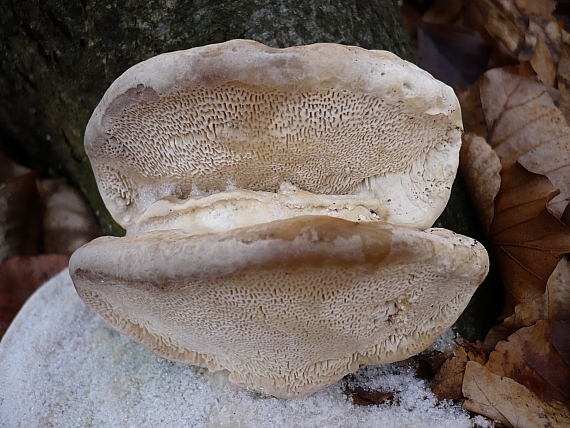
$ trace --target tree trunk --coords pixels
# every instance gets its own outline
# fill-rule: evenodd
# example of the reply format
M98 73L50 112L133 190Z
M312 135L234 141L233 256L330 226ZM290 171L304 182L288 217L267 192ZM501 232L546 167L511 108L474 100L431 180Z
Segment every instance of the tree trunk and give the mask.
M139 62L161 53L239 38L255 40L275 48L320 42L331 42L392 51L403 58L418 63L418 58L402 23L396 0L249 0L231 1L209 0L125 0L93 1L39 0L25 1L5 0L0 3L0 39L3 47L0 51L0 144L12 157L46 173L53 171L65 176L82 190L95 212L106 234L121 234L121 230L111 218L101 201L83 145L83 132L92 112L111 83L128 68ZM456 186L448 208L437 224L467 235L478 237L475 220L464 192ZM476 306L488 309L488 301Z

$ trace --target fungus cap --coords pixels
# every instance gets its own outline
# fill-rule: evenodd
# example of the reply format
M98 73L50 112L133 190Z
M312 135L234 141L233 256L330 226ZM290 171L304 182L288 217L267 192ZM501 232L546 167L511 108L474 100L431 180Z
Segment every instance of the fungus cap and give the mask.
M488 270L487 255L482 245L473 240L443 229L423 231L381 222L355 222L323 216L305 216L235 229L225 233L192 235L180 230L161 230L121 238L100 237L76 252L70 262L70 271L80 297L113 327L159 355L175 361L199 365L211 370L228 369L232 382L246 388L283 398L292 398L307 395L334 383L363 365L394 362L409 357L425 349L457 319Z
M129 69L113 83L94 112L86 128L85 143L103 199L116 221L128 229L152 203L166 196L182 198L207 195L235 188L269 192L276 191L286 182L302 190L317 194L340 195L370 193L379 199L389 212L391 222L424 229L430 227L445 207L457 169L462 127L459 103L451 88L436 80L426 72L388 52L331 44L319 44L275 50L254 41L235 40L224 43L159 55Z

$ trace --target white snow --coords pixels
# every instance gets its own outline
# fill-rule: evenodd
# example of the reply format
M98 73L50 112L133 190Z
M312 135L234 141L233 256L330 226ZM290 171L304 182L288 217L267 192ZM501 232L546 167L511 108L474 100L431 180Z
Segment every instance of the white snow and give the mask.
M415 378L412 372L398 365L371 366L360 370L349 380L344 380L307 398L288 400L269 398L237 388L228 381L226 372L212 373L197 367L173 363L156 356L110 328L79 299L66 270L44 285L26 304L0 343L0 427L193 427L460 427L490 426L482 417L472 418L457 405L439 404L424 381ZM347 385L395 392L394 400L398 405L357 406L343 393Z

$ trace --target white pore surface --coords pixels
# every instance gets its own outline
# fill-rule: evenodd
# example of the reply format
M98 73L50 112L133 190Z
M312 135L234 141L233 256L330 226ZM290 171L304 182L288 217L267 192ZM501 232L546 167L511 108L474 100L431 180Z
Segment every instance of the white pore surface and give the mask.
M400 405L357 406L343 392L348 382L344 380L307 398L286 400L265 397L237 388L229 382L224 372L212 373L198 367L169 362L153 354L110 328L82 302L75 291L66 269L38 290L26 304L0 343L0 427L246 427L448 427L452 428L489 426L482 417L472 419L457 406L439 405L425 382L414 377L412 373L395 365L373 366L359 370L348 386L395 392L395 401Z

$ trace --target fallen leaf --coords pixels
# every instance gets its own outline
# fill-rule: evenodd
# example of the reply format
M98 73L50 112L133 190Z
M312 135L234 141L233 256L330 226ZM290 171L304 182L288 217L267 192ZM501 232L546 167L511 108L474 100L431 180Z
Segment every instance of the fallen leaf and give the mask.
M562 98L566 100L570 100L570 44L564 44L561 50L561 54L560 59L557 70L558 89L560 92Z
M533 54L529 61L532 67L536 73L540 81L546 85L554 87L556 83L556 78L557 68L551 53L545 41L545 37L539 33L538 35Z
M491 44L484 40L478 32L468 28L450 24L440 24L422 22L418 24L418 51L422 60L422 66L436 78L457 89L465 89L472 85L485 70L493 48Z
M26 174L31 172L31 170L23 166L16 163L6 156L4 153L0 152L0 182L3 182L9 179ZM3 143L0 141L0 145Z
M499 376L477 362L471 361L467 363L462 388L463 394L467 399L463 404L464 409L481 414L498 421L510 427L523 428L533 428L540 427L561 428L568 427L570 422L570 410L560 402L554 401L547 403L542 401L524 386L509 378Z
M485 343L493 347L501 340L505 340L509 336L519 329L525 327L532 326L539 320L570 320L570 265L567 257L563 257L559 262L554 271L548 279L545 293L534 299L526 303L520 303L514 307L514 314L508 317L499 325L492 328L485 339Z
M439 400L458 400L463 399L462 388L464 373L467 362L474 361L485 364L487 360L489 351L488 347L484 344L478 341L474 344L466 341L462 341L454 346L453 351L453 357L445 361L440 369L430 383L430 388Z
M496 154L485 140L485 139L472 133L467 133L463 135L463 142L460 153L460 170L485 232L488 232L494 215L494 200L498 193L500 188L501 182L500 174L501 168L500 160Z
M0 338L3 336L12 320L27 299L38 287L67 266L69 260L69 256L63 255L35 255L37 256L14 257L7 260L0 264Z
M523 17L517 8L509 1L477 0L471 0L473 5L484 19L484 24L486 29L491 36L505 45L509 51L517 54L525 48L524 39L526 28Z
M428 10L423 14L422 18L423 22L441 24L454 24L458 25L462 24L462 18L464 6L463 0L435 0Z
M570 199L570 129L563 115L553 102L548 87L537 81L536 76L530 65L526 63L516 67L507 67L487 71L480 80L481 101L488 132L487 140L498 156L504 169L518 162L526 169L536 174L545 175L561 193L549 203L549 210L560 219Z
M473 133L484 138L488 137L486 122L481 101L480 88L480 84L481 78L474 83L470 89L459 94L458 98L460 102L463 118L464 129L466 133Z
M394 392L372 391L368 391L361 387L357 387L352 390L352 389L347 388L344 393L352 398L355 405L367 406L371 405L380 404L387 400L392 400L394 396Z
M434 350L426 351L420 355L416 355L401 361L395 362L398 367L409 372L414 372L417 378L430 381L434 378L436 371L440 369L443 364L448 358L445 354Z
M445 362L430 384L430 388L439 400L459 400L463 398L461 387L463 382L463 376L466 364L469 360L466 351L462 348L454 349L454 356Z
M527 388L543 401L550 402L555 400L570 406L570 366L550 342L549 337L553 326L564 333L563 342L570 344L570 322L540 320L535 325L522 328L509 336L507 340L498 342L485 367L492 372L503 377L507 376Z
M501 43L521 62L531 60L535 53L538 39L542 37L545 44L549 49L555 66L558 62L560 45L562 39L559 27L552 14L556 6L555 0L472 0L474 6L484 18L484 25L489 34L496 40Z
M422 352L422 353L410 358L411 359L416 359L418 363L416 370L416 376L421 379L432 381L443 365L450 358L443 352L432 349L431 350Z
M495 199L494 217L490 227L489 234L500 269L505 288L506 305L502 317L510 316L517 304L531 301L541 296L546 291L546 283L563 255L570 252L570 229L546 210L547 203L558 193L546 177L529 172L517 163L501 171L501 187Z
M43 246L44 252L71 255L76 249L102 234L91 210L78 191L67 185L64 178L39 180L38 187L45 205L45 210L43 216Z
M549 325L548 340L552 346L553 346L564 361L566 366L570 366L570 340L568 340L569 336L569 324L568 320L563 322L550 322ZM566 388L568 388L568 384L566 384Z
M529 16L528 20L529 20L527 37L533 37L536 39L535 43L541 40L549 50L555 67L558 65L562 48L566 37L565 31L552 15L545 17L541 17L534 15L536 16ZM535 44L535 50L538 46Z
M548 19L552 17L552 15L556 8L557 2L556 0L515 0L515 4L521 11L527 15L532 15L544 19Z
M37 254L41 247L41 212L40 208L41 202L37 193L36 185L37 173L33 172L27 172L22 175L10 178L0 184L0 262L15 255L22 255Z
M520 64L518 60L500 41L496 41L496 44L488 64L487 70L508 66L516 66Z

